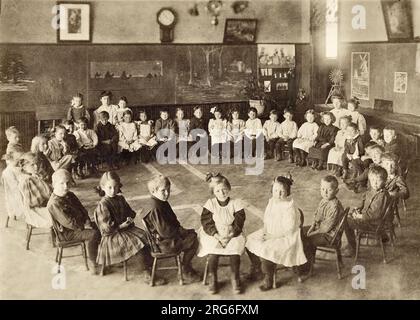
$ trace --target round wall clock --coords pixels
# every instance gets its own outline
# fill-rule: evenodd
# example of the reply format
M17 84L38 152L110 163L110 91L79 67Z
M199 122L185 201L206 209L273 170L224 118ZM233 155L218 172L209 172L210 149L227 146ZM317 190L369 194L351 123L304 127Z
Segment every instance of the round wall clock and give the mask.
M171 8L163 8L158 11L157 16L157 21L160 26L160 38L161 42L172 42L174 37L174 27L177 21L177 17L175 11Z

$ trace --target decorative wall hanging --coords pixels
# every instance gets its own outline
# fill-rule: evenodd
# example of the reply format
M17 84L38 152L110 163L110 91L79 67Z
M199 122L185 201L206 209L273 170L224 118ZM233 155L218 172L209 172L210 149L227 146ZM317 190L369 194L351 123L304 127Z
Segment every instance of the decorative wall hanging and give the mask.
M256 38L257 20L255 19L226 19L224 37L223 43L228 43L235 44L248 43L254 43Z
M381 0L382 7L386 28L389 41L402 41L411 40L413 37L412 12L411 8L410 1L406 0Z
M361 100L369 100L370 74L370 53L366 52L352 52L351 57L351 96L357 97Z
M394 75L394 92L397 93L405 93L407 92L408 80L408 73L406 72L395 72Z

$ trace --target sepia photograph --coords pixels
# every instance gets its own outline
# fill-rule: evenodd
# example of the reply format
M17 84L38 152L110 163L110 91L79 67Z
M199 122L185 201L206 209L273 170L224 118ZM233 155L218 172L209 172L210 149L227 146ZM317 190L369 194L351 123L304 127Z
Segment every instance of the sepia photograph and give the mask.
M223 315L269 319L268 310L282 311L282 300L309 301L420 300L420 42L420 1L414 0L161 0L89 0L64 2L53 0L0 0L0 300L136 300L141 307L150 307L154 319L193 318Z

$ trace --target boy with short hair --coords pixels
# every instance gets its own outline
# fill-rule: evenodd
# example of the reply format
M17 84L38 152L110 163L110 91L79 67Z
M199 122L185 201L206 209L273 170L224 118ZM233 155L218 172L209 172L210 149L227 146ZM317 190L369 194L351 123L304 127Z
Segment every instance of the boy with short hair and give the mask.
M91 270L93 274L97 274L97 264L96 262L98 247L101 237L100 233L90 219L87 211L83 206L80 201L74 193L70 191L70 187L74 182L69 171L62 169L58 169L52 176L53 193L50 198L47 205L48 210L52 217L54 227L57 232L59 240L64 241L69 241L82 240L87 241L87 251L89 259L91 262Z
M265 139L265 144L266 152L265 159L270 159L274 157L276 161L282 160L282 155L277 153L275 148L276 144L279 139L278 133L280 124L278 121L278 114L277 110L271 110L269 115L269 119L264 122L263 128L263 132Z
M182 264L184 275L188 281L192 282L199 281L199 276L192 266L191 261L196 253L199 243L197 239L197 233L192 229L186 229L182 227L170 205L167 201L170 195L170 188L171 184L169 179L162 175L158 175L148 182L148 189L151 195L150 204L150 208L143 218L147 225L152 237L162 253L169 253L184 252Z
M359 176L363 170L363 164L361 158L365 153L364 147L363 140L359 133L357 125L351 122L346 129L347 133L347 138L344 145L344 152L342 157L343 169L343 180L348 179L349 165L351 163L353 170L353 177Z
M119 133L118 132L114 125L109 122L109 115L107 111L103 111L99 113L99 122L96 128L96 132L98 139L98 144L97 146L99 154L102 159L105 159L111 169L118 169L117 161Z
M408 187L402 176L398 174L398 168L397 159L395 155L391 153L385 153L382 157L381 165L387 172L388 176L387 180L385 184L385 188L389 193L392 198L398 201L399 199L403 200L407 200L410 196Z
M362 229L375 230L380 223L391 200L389 193L384 187L387 180L387 173L385 169L377 165L370 167L368 175L370 188L364 195L362 200L359 206L355 207L348 217L345 226L345 231L348 241L350 250L349 255L353 255L356 248L355 229Z
M81 118L86 117L90 122L90 115L87 109L83 104L83 95L80 93L78 93L72 96L71 105L68 110L66 120L70 120L74 123L78 123Z
M16 152L19 153L23 153L24 151L22 146L20 143L20 133L16 127L15 126L11 126L5 130L6 140L7 138L8 142L6 151L6 155L9 154Z
M315 213L314 220L311 226L306 226L302 228L302 238L305 254L311 270L315 259L315 255L317 246L328 245L334 236L339 226L339 222L344 212L343 206L336 196L339 190L337 180L333 175L328 175L321 179L320 191L322 198Z
M288 109L284 109L283 115L285 119L280 125L278 129L279 140L277 141L275 149L276 150L276 154L282 156L283 150L286 149L289 153L289 162L292 163L294 162L293 147L293 140L297 138L298 127L295 121L293 121L293 112Z
M78 164L78 174L83 176L83 169L84 165L87 165L89 170L93 172L96 171L97 154L96 147L98 143L98 137L95 131L91 129L87 128L88 124L88 118L83 117L78 121L79 129L74 132L75 137L79 147Z
M404 172L407 167L407 163L405 157L405 153L402 146L401 141L399 141L395 128L389 127L385 127L383 131L383 133L385 144L384 149L385 147L385 152L395 154L397 158L397 163L399 170L399 172Z

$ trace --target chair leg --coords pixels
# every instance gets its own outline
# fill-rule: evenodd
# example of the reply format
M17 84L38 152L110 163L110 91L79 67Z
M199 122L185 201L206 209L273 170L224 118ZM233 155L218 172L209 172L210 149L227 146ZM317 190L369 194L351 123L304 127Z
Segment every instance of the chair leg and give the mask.
M383 263L386 264L387 264L385 249L384 244L382 240L382 238L380 235L377 237L377 241L380 243L382 251L383 257Z
M152 286L154 286L155 272L156 274L157 260L159 260L155 257L153 262L152 269L151 277L150 286L154 287Z
M277 288L277 264L274 269L273 276L273 283L272 288L275 289Z
M203 280L203 285L207 285L208 270L209 262L207 257L204 271Z
M341 280L342 278L341 268L342 260L341 253L340 249L336 249L336 259L337 273L338 279Z
M27 226L27 230L26 245L26 250L29 250L29 246L32 233L33 227L33 226L28 224Z
M356 237L356 251L354 260L354 264L356 264L358 260L359 255L360 245L361 235L363 235L359 232L357 232Z
M124 281L128 281L128 272L127 265L127 261L126 259L123 263L124 275Z
M61 264L63 252L63 247L59 247L58 263L58 273L62 272L61 271Z
M86 247L84 242L82 242L81 245L82 250L82 254L84 258L86 269L88 272L89 270L88 263L87 254Z
M106 267L105 262L103 262L101 267L100 276L104 276L105 274L105 269Z
M180 255L177 255L176 257L178 269L179 283L181 285L185 284L183 282L183 273L182 268Z
M17 222L17 217L16 216L13 217L15 222L16 220Z
M58 260L59 252L59 247L56 248L56 254L55 261L57 264Z
M8 216L7 216L5 224L5 228L8 228L8 225L10 217Z

